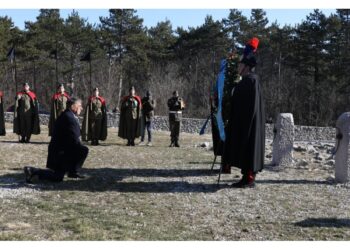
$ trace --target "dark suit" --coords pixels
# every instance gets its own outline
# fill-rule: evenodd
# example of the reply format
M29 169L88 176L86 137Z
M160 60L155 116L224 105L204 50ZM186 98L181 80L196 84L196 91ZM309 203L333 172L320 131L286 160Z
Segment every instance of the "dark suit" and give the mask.
M52 136L48 149L47 168L52 170L41 170L37 173L40 179L55 181L62 181L65 173L73 174L77 173L77 170L81 168L88 154L88 148L81 144L80 135L80 128L79 123L73 112L71 110L67 109L58 117L54 125L54 128Z

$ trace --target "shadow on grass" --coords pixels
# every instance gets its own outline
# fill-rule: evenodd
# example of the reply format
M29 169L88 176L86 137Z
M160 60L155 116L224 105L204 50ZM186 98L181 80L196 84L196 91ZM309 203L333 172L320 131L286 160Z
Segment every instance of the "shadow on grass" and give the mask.
M211 165L212 167L213 161L206 161L202 162L198 161L192 161L187 163L192 164L197 165L195 164L202 165L208 165L210 169ZM216 165L219 165L219 163L216 163Z
M320 185L320 184L327 185L333 185L333 183L329 181L324 180L326 181L308 180L285 180L281 179L283 180L258 180L254 181L257 183L264 184L293 184L300 185L307 184L307 185L311 184Z
M19 144L28 145L34 144L39 145L43 145L47 144L48 146L49 142L36 142L22 143L18 141L0 141L2 143L7 143L11 144L15 143Z
M330 218L309 218L302 221L293 224L296 226L305 227L326 227L345 228L350 228L350 219L346 219Z
M86 177L88 178L76 180L65 177L64 181L60 183L44 182L39 181L32 184L26 184L24 180L24 174L20 173L8 174L0 176L0 188L15 188L24 187L45 190L70 190L96 192L111 191L123 192L160 193L200 193L198 192L212 193L229 186L226 184L216 184L216 177L212 183L190 183L184 180L179 180L143 181L122 181L127 177L170 177L174 178L204 176L209 176L213 175L209 169L191 169L187 170L183 169L124 169L102 168L99 169L83 169L82 173L88 176Z

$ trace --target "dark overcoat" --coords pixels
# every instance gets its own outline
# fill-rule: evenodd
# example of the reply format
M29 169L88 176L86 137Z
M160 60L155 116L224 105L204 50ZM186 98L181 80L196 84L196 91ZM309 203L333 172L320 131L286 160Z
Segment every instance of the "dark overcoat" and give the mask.
M39 110L39 106L38 101L34 92L31 91L27 92L23 92L25 91L17 93L15 100L14 113L13 130L16 134L20 135L24 133L24 131L21 131L21 119L25 119L28 117L26 117L18 111L21 110L20 103L20 99L18 99L18 95L28 95L30 98L30 105L31 115L30 120L31 124L30 131L26 131L30 134L40 134Z
M142 105L141 98L138 96L129 97L131 96L124 96L121 104L120 115L119 128L118 132L118 136L124 139L133 140L141 135L142 124L141 120L142 116ZM137 101L136 107L133 108L132 105L133 99Z
M85 111L82 127L82 140L84 141L88 141L92 140L92 130L91 126L92 120L93 107L93 103L92 100L96 97L91 96L88 101ZM107 136L107 118L106 103L104 98L102 97L98 97L101 103L101 110L102 114L101 115L101 119L97 119L93 121L95 122L99 122L100 123L98 127L98 140L102 140L102 141L106 140Z
M5 136L6 134L5 124L4 113L3 98L3 94L0 90L0 136Z
M75 158L81 153L79 152L86 150L87 147L81 144L80 135L81 137L79 122L72 111L67 108L57 119L54 125L53 133L49 145L48 149L47 168L54 170L59 170L68 171L72 170L75 166L67 164L62 164L62 162L68 163L75 162ZM57 169L63 167L66 169Z
M255 173L262 170L264 166L265 138L265 114L262 90L256 74L250 73L242 78L234 90L231 101L231 107L228 125L226 131L226 139L224 147L224 163L242 169L242 171L249 170L253 170Z

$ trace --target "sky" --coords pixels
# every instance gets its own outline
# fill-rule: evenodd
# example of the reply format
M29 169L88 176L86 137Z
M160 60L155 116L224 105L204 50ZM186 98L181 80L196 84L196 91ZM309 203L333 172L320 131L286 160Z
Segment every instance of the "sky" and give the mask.
M229 9L136 9L138 16L144 19L144 26L150 27L154 26L159 22L167 19L171 21L174 29L177 27L182 27L186 29L189 27L195 27L204 23L204 20L207 15L212 15L214 20L220 20L227 17L229 13ZM282 26L288 24L293 25L306 19L306 16L313 12L313 9L264 9L270 22L270 23L275 21ZM35 21L39 13L39 9L8 9L0 8L0 16L10 16L14 22L15 26L17 26L21 29L24 29L24 21ZM87 18L88 22L93 24L99 22L99 16L108 16L108 9L76 9L81 17ZM71 13L73 9L60 9L61 15L64 19ZM332 13L335 13L335 9L320 9L324 14L328 16ZM251 9L240 9L244 15L249 18Z

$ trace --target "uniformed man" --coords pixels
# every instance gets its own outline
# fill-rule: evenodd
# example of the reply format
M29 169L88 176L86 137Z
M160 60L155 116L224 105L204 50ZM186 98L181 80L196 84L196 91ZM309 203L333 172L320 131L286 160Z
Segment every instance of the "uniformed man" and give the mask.
M169 100L168 98L169 116L169 121L171 136L171 143L169 147L180 147L179 142L180 127L181 123L182 115L182 111L184 110L185 106L183 99L179 97L178 91L174 91L173 94L173 98L172 96Z
M86 109L82 126L82 141L91 141L91 145L99 145L99 139L104 141L107 137L107 122L106 103L104 98L99 95L99 90L97 87L93 89L93 94L89 97L88 102L86 106Z
M152 135L153 123L152 125L154 114L154 109L156 105L156 101L152 98L152 95L150 91L146 91L146 96L142 98L142 121L143 123L141 137L141 141L139 145L144 145L145 131L146 130L147 130L148 136L148 141L147 146L152 146Z
M124 97L123 98L121 103L120 114L120 119L118 135L120 137L128 140L127 146L135 146L135 141L134 143L135 138L140 137L141 133L141 120L142 112L141 114L142 105L141 98L135 94L135 88L131 87L129 90L129 95Z
M4 115L3 98L3 93L4 92L0 91L0 136L4 136L6 135L5 122Z
M60 84L57 88L57 92L53 95L51 102L51 107L50 118L48 128L49 126L49 136L52 136L54 124L57 119L61 113L65 110L67 106L67 101L71 98L65 90L64 84Z
M17 93L15 100L14 115L14 119L13 128L15 133L19 135L19 141L22 143L28 143L30 140L32 134L40 134L40 130L38 110L38 102L35 93L31 91L28 83L24 83L22 91Z
M227 127L227 134L224 147L223 162L225 169L234 166L241 169L242 176L241 180L233 184L232 187L237 188L255 187L255 175L264 168L265 135L265 115L262 89L257 76L254 72L254 69L257 64L256 59L254 54L257 49L259 41L257 38L253 38L246 45L243 56L238 67L238 73L242 76L242 80L237 85L234 89L231 101L231 105L229 119Z

